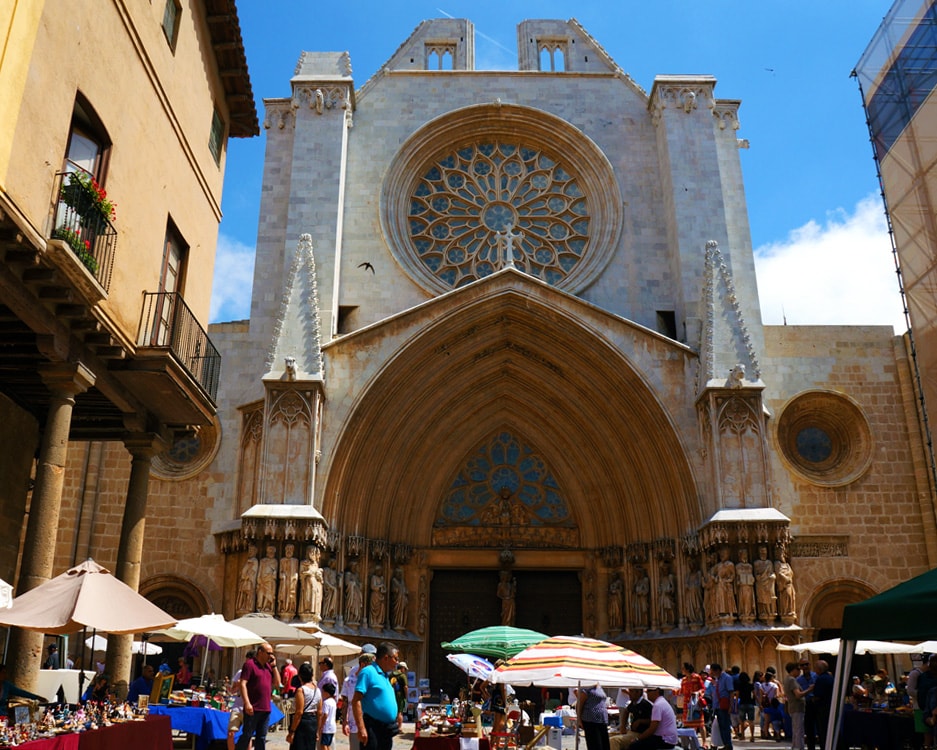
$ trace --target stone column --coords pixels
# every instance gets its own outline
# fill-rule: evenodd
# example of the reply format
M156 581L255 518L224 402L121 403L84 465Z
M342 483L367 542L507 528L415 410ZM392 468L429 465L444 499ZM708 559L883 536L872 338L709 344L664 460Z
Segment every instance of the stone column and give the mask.
M96 376L81 363L66 363L41 367L39 374L51 395L46 425L42 435L35 483L29 509L29 515L23 547L21 570L16 593L22 594L49 580L52 576L71 420L76 395L84 392L94 384ZM9 679L23 689L34 691L42 652L43 637L41 633L12 628L9 645Z
M144 544L144 532L150 470L153 457L166 448L166 443L157 435L149 433L137 433L127 437L124 442L132 457L130 478L122 522L115 573L116 577L135 591L139 589L141 563ZM109 635L106 657L106 670L111 679L111 684L119 687L119 683L124 682L124 691L130 681L132 661L132 635Z

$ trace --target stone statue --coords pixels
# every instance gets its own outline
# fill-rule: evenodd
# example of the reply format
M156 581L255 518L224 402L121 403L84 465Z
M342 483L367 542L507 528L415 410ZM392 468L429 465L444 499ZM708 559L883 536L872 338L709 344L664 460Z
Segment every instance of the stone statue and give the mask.
M756 614L755 601L755 578L752 565L749 561L747 548L741 548L738 554L739 560L735 567L738 593L738 609L739 619L743 622L753 622Z
M672 627L675 623L675 616L676 604L675 600L676 590L676 581L670 565L668 561L664 560L660 562L660 579L658 585L658 602L661 627Z
M256 556L257 552L256 546L250 545L248 552L248 557L241 569L239 578L236 608L239 614L254 612L256 587L259 563Z
M417 632L421 635L425 634L427 628L428 614L428 608L427 604L428 594L428 581L425 573L421 573L419 581L418 618L418 627Z
M277 611L280 616L294 617L297 610L297 594L299 583L299 562L294 555L295 547L293 543L286 543L284 547L284 557L280 560L279 571L279 591Z
M697 558L693 557L689 559L689 565L690 569L685 580L685 593L684 597L686 618L690 623L700 623L703 621L702 578Z
M616 570L609 584L608 603L608 626L609 632L618 632L623 629L624 603L624 585L620 573Z
M719 548L719 562L713 567L715 584L714 593L714 614L722 616L727 615L734 616L737 612L737 605L735 591L736 574L734 565L729 558L730 550L726 545Z
M758 557L753 564L755 578L757 611L758 619L764 622L769 623L773 621L777 615L775 585L776 578L772 561L767 558L767 547L761 545L758 550Z
M406 626L408 599L408 591L405 581L403 569L400 567L396 567L391 581L391 591L392 625L395 630L405 630Z
M515 605L516 579L512 577L510 570L502 570L500 573L500 579L497 588L497 595L501 602L501 625L513 626L515 621Z
M256 607L258 612L269 614L273 614L276 602L276 587L278 572L278 562L275 556L276 548L269 544L266 548L266 556L260 561L257 582L257 600Z
M361 623L363 614L363 595L358 570L358 561L352 561L348 570L344 574L345 612L345 622L351 624L357 624Z
M716 580L714 575L715 569L715 565L711 554L705 554L703 558L703 567L700 574L703 593L704 621L709 622L719 617L715 611L715 596Z
M326 620L334 621L338 614L339 575L335 568L336 562L334 558L329 558L325 566L322 570L322 600L321 617Z
M370 591L369 608L369 623L371 628L376 629L384 629L386 621L386 584L381 566L378 562L374 567L371 573L369 587Z
M646 571L643 566L636 566L636 578L633 589L634 595L633 601L634 619L634 624L637 629L646 629L648 625L650 581Z
M308 619L317 624L321 617L323 594L323 574L318 564L319 552L315 546L311 545L307 548L307 557L301 564L300 572L301 582L301 592L300 611L304 619Z
M778 613L781 618L792 622L796 615L795 600L795 593L793 583L793 571L787 560L787 554L783 548L778 553L778 559L774 565L777 588Z

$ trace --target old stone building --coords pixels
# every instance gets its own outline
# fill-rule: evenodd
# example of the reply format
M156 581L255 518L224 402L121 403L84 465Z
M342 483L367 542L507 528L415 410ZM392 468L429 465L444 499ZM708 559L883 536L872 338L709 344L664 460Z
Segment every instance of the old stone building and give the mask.
M443 18L422 23L368 82L356 88L347 53L303 51L282 98L265 100L266 161L250 320L213 325L211 335L224 358L215 423L154 459L140 590L179 615L265 611L358 640L395 639L413 669L440 684L446 673L438 643L472 628L504 621L554 634L583 632L634 646L671 670L683 659L759 665L778 662L775 645L837 630L843 607L937 564L933 505L906 344L887 327L774 327L761 323L743 182L739 99L719 98L711 75L658 76L646 90L628 75L576 21L530 20L519 23L517 71L475 71L472 23ZM96 558L111 554L120 489L113 446L92 443L69 453L66 523L86 527Z

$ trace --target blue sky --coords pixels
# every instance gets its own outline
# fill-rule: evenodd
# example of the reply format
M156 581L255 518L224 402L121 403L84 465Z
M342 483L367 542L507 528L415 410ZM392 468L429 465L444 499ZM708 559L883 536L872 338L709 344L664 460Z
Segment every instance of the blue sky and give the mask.
M263 119L262 98L290 96L289 80L302 50L350 52L355 86L361 87L425 18L451 16L471 19L476 30L476 68L516 70L516 24L527 18L576 18L639 85L649 92L655 76L666 74L711 74L717 78L716 96L741 100L739 137L751 143L741 155L764 322L800 324L892 324L903 330L900 301L858 85L850 74L891 3L867 0L763 0L748 2L721 0L578 0L574 2L503 0L313 2L308 0L239 0L238 9L258 112ZM248 318L253 255L259 211L264 142L261 137L229 140L211 322Z

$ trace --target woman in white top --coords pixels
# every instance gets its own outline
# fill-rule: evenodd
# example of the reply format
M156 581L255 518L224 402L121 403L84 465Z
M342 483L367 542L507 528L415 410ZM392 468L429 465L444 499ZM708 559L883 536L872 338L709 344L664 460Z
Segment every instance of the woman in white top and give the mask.
M298 674L302 684L295 694L294 701L294 710L287 739L293 750L316 750L318 728L321 711L321 693L314 682L312 666L307 661L300 666Z

